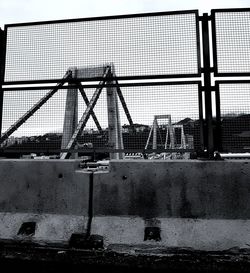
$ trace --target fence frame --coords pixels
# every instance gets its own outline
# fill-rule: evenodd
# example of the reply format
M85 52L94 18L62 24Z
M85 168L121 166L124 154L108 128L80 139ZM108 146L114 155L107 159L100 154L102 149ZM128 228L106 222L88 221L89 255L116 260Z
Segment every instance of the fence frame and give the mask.
M196 19L196 35L197 39L196 43L197 47L197 73L193 74L181 74L149 75L125 76L116 76L116 80L146 80L174 78L189 78L200 77L201 75L200 37L199 23L199 19L198 10L184 10L180 11L161 12L145 13L135 14L121 15L111 16L93 17L85 18L71 19L48 21L41 21L25 23L10 24L6 24L5 27L6 37L8 34L8 29L12 27L19 27L41 25L48 25L68 23L79 22L95 21L110 20L116 20L130 18L142 18L151 16L153 17L173 15L194 14ZM30 84L34 84L57 83L62 79L47 79L45 80L39 80L17 81L4 81L4 85L15 85ZM99 81L103 78L99 77L93 77L89 78L78 78L79 81Z
M224 83L250 83L250 80L235 80L231 81L227 80L215 80L215 87L211 83L211 77L213 72L215 77L250 76L250 73L218 73L217 52L216 29L216 23L215 14L221 12L239 12L250 11L250 8L244 8L242 9L217 9L211 10L211 17L206 12L201 16L198 15L198 10L194 10L167 12L145 13L114 16L84 18L65 20L47 21L27 23L11 24L5 25L5 29L0 31L0 136L1 134L2 125L3 97L4 91L38 90L54 88L54 86L46 86L43 84L58 83L61 79L32 80L22 81L5 81L6 43L7 41L8 29L12 27L18 27L48 24L52 24L78 22L89 21L144 17L153 16L173 15L194 13L196 17L197 56L197 64L198 72L194 74L138 75L134 76L118 76L115 80L132 81L119 84L120 87L139 86L144 86L186 84L198 84L198 101L200 129L200 138L201 142L200 149L196 152L209 159L214 159L214 151L223 151L221 135L221 117L219 84ZM85 152L90 152L97 153L101 151L106 152L133 152L136 150L127 149L119 150L103 148L105 149L79 149L76 151ZM200 78L203 77L204 83L202 86L201 80L165 81L157 82L149 81L152 80ZM215 95L215 104L216 108L215 123L214 122L212 111L212 95L213 91ZM98 81L102 78L97 77L93 78L79 78L78 81L85 82ZM96 84L83 84L83 88L89 88L96 87ZM211 52L213 56L213 67L211 67L210 58ZM71 86L64 86L60 89L69 89ZM202 34L202 44L200 44L200 31ZM139 80L149 80L148 82L136 82ZM152 152L152 150L144 150L140 152ZM62 152L67 150L55 150L55 152ZM211 22L211 34L210 36L209 25ZM201 57L203 60L203 67L201 67ZM158 149L153 152L163 152ZM33 149L26 152L35 152ZM212 43L212 47L210 47L210 38ZM72 83L70 79L65 82ZM170 152L176 152L173 148ZM77 150L71 150L72 154ZM201 54L201 45L202 49L203 54ZM37 86L28 86L32 84ZM45 148L44 152L48 151Z
M2 85L3 87L4 81L5 70L6 52L6 44L7 38L6 31L5 31L0 28L0 136L2 132L2 126L3 108L3 99L4 91Z
M215 15L216 13L235 12L250 12L250 8L233 8L235 9L230 8L228 9L212 9L211 12L211 17L212 37L212 41L213 57L213 61L214 65L213 70L215 78L216 77L231 77L236 76L234 77L240 76L244 77L245 76L250 76L250 72L246 73L219 73L218 70L218 64L217 60L218 60L217 54L217 50L216 31L216 22Z

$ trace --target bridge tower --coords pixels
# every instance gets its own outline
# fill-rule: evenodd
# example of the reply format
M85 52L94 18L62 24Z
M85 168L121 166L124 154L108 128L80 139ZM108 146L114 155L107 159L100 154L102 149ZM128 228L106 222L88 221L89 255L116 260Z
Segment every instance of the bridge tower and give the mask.
M69 88L67 91L64 120L63 131L61 146L61 149L65 149L67 146L72 136L76 129L78 122L78 89L76 88ZM77 67L73 67L68 69L72 71L72 78L77 78ZM75 85L71 83L70 83L69 85Z
M103 88L106 88L107 100L108 128L108 132L109 140L108 145L110 149L120 150L124 149L122 134L122 129L118 104L118 96L126 115L131 126L133 126L132 118L131 117L120 88L115 76L114 65L112 64L107 64L103 66L79 67L75 67L68 70L72 70L72 78L102 78L93 95L89 102L83 87L78 81L75 88L70 87L67 92L67 98L65 110L63 134L62 139L61 148L67 150L74 149L77 142L77 138L82 132L90 116L91 115L96 124L97 127L100 133L102 129L94 113L94 108L97 102ZM85 102L87 107L79 122L77 114L78 110L78 96L77 94L78 88ZM123 159L125 154L119 151L117 152L110 152L110 159ZM61 159L68 158L71 154L68 152L63 152L60 157Z

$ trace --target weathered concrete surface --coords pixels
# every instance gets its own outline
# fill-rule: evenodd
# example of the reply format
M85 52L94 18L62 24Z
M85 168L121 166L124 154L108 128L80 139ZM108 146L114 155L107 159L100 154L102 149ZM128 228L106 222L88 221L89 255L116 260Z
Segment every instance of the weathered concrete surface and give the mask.
M110 66L112 72L114 73L114 67L113 63L104 63L100 65L86 66L72 67L68 68L72 70L77 69L77 73L76 77L79 78L92 78L103 77L103 75L107 66Z
M65 149L67 146L70 140L76 129L78 122L78 90L76 89L68 89L67 92L66 102L65 109L64 119L63 132L61 144L61 149ZM74 74L77 72L73 73Z
M166 217L194 218L211 219L250 219L250 185L249 181L250 175L250 161L242 161L240 160L230 161L166 161L122 160L124 161L111 161L110 173L105 175L96 173L94 176L94 215L110 215L114 216L123 215L139 216L143 218Z
M5 239L26 240L49 242L57 242L66 243L73 232L82 232L86 231L88 216L89 188L89 175L85 173L80 173L77 171L79 162L74 160L0 160L0 238ZM17 235L23 222L36 222L36 227L35 234L27 238Z
M93 174L93 189L89 178L90 174L83 170L79 170L79 161L71 160L0 160L0 238L17 238L17 232L23 222L33 221L37 223L37 228L32 240L49 241L67 241L73 232L84 232L93 214L91 233L104 236L105 247L111 244L139 244L170 247L191 247L195 249L210 250L220 250L235 247L248 247L250 243L250 185L249 181L250 173L250 161L155 161L133 160L111 161L110 166L110 171L98 171ZM150 226L151 221L153 227L157 226L160 231L160 241L148 240L144 241L145 228ZM89 207L90 196L93 200Z
M159 241L150 240L144 241L144 237L146 224L144 220L140 217L134 217L102 216L93 217L92 228L92 233L104 236L104 244L107 246L111 244L125 244L133 246L140 245L152 245L156 247L163 246L167 248L172 247L182 248L183 247L201 250L211 251L214 250L218 251L236 247L243 248L249 248L250 244L250 220L239 220L217 219L165 218L156 218L160 222L161 240Z
M124 161L112 161L109 174L94 173L94 217L92 223L92 233L103 235L106 245L118 243L125 244L151 244L156 246L175 247L190 247L203 250L221 250L236 247L249 247L250 241L250 185L249 181L250 175L250 161L173 161L169 162L161 161L124 160ZM161 241L152 240L144 241L145 229L148 225L148 219L156 219L161 233Z
M19 213L0 213L0 239L13 239L19 241L30 241L40 243L44 243L48 242L53 243L60 243L67 244L70 237L74 232L86 232L87 218L83 216L69 215L45 214ZM36 227L34 236L26 236L18 235L18 232L23 222L36 222Z
M77 215L86 216L88 212L89 186L89 181L88 174L80 173L76 172L79 162L72 160L14 160L0 160L0 212L41 213L72 215Z

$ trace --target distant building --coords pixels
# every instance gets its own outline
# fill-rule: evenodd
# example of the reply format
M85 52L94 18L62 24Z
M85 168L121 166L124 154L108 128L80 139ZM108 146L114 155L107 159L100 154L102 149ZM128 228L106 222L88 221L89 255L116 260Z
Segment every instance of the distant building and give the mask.
M194 139L193 135L186 134L185 136L186 140L187 148L189 149L193 149L194 147Z
M151 128L147 125L141 124L134 124L134 128L135 132L140 133L138 132L143 132L148 130ZM133 131L133 127L130 125L123 125L122 128L123 133L132 133Z

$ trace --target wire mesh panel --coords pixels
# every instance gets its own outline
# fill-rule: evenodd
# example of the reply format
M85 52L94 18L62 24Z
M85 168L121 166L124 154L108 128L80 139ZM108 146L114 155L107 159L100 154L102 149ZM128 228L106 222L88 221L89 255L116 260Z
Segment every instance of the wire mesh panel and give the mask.
M166 132L169 126L170 125L183 125L186 137L190 134L190 139L199 128L198 101L198 85L189 84L185 85L140 86L126 87L121 87L121 91L133 122L133 125L130 124L123 106L119 98L117 99L118 101L119 117L123 135L123 143L125 149L134 149L141 150L145 148L148 139L150 135L150 131L153 125L155 116L166 115L170 116L170 121L166 118L159 119L157 130L157 139L161 139L157 144L156 148L160 148L164 149L166 138ZM101 117L101 123L104 130L108 131L108 113L107 96L105 92L103 92L95 108L96 117ZM97 133L97 129L93 120L89 122L90 129ZM178 137L175 141L177 148L180 143L180 134L177 130L181 128L176 129ZM150 139L148 148L152 148L153 134ZM196 145L197 145L199 141L197 133L194 140ZM189 148L194 148L194 142L190 141ZM91 97L90 92L88 97Z
M250 75L250 9L239 10L216 10L212 11L213 24L214 46L214 60L216 72L218 74L245 74Z
M10 150L20 150L20 152L27 150L31 151L34 150L39 150L43 151L52 149L60 149L63 124L63 120L65 112L66 90L59 90L58 93L48 100L45 105L44 105L28 119L3 142L1 144L2 148ZM31 90L27 91L4 91L3 118L3 134L14 124L19 120L23 118L24 115L28 113L30 109L40 101L50 90Z
M110 155L104 150L117 149L131 150L140 152L146 149L156 149L162 151L172 149L198 149L200 144L200 132L198 98L199 84L165 84L167 85L135 86L119 87L115 86L102 89L98 98L75 141L71 149L97 149L102 149L105 157ZM84 86L77 86L81 88L60 89L25 122L0 145L6 150L25 149L44 152L52 154L54 150L62 148L62 140L65 135L73 136L69 132L69 126L73 133L81 122L98 88L84 88ZM47 94L49 90L30 90L28 91L5 91L4 98L3 132L5 131ZM53 154L60 157L60 150ZM83 97L88 97L88 103ZM112 130L116 130L113 136ZM79 153L83 156L87 153ZM157 124L154 123L157 118Z
M220 97L221 107L221 113L222 147L225 152L250 151L250 82L248 83L241 83L223 84L219 84Z
M87 19L72 21L11 25L7 25L7 51L6 60L5 81L21 81L44 80L60 79L68 68L72 66L94 66L112 62L115 67L117 76L130 77L142 76L195 75L200 74L198 21L198 11L189 11L187 12L165 13L159 13L148 15L124 16L107 18Z
M0 30L0 88L3 80L4 74L4 67L5 51L5 35L4 31L1 30L1 27Z

